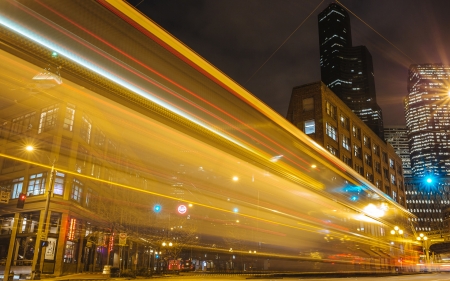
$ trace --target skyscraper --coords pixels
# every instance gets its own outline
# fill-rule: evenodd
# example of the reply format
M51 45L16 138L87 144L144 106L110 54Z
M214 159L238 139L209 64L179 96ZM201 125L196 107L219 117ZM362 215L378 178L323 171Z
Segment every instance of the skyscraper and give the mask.
M404 100L406 123L409 135L409 143L411 151L411 163L413 176L417 177L421 177L429 175L438 175L442 177L446 177L450 176L450 100L449 92L450 86L450 66L441 64L415 64L410 66L409 70L408 87L408 95Z
M321 72L321 80L363 121L382 139L384 139L384 133L381 108L377 105L372 58L369 51L365 46L352 46L350 19L348 14L344 8L335 3L331 3L325 10L318 15L319 27L320 58Z
M408 80L408 95L404 100L406 123L408 131L408 139L410 150L411 165L413 178L405 179L407 202L408 209L416 215L418 224L417 230L427 231L442 229L443 216L442 207L450 205L450 108L449 104L450 100L449 94L450 84L450 66L441 64L415 64L410 66Z
M385 139L388 143L392 145L396 152L400 157L402 161L403 170L405 179L411 177L411 169L410 152L408 140L408 135L406 126L384 126L384 133Z

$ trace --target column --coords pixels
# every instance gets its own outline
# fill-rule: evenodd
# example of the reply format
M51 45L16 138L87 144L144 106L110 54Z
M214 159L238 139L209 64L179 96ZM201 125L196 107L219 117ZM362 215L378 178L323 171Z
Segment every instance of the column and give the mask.
M56 258L54 275L59 276L63 273L63 260L65 252L65 246L68 224L68 220L69 216L68 213L64 212L61 217L61 223L58 242L56 253L57 253L55 258Z
M32 271L34 271L36 267L36 264L38 259L38 255L41 255L42 258L42 251L40 251L40 243L42 236L43 231L44 221L45 210L44 209L40 211L39 222L38 229L36 237L35 250L33 258L32 267ZM34 275L32 275L32 279L34 279ZM41 263L44 260L40 259ZM41 268L41 265L39 265L39 268Z
M20 213L16 212L14 216L14 221L12 231L11 233L9 246L8 251L6 264L4 272L4 279L2 280L8 280L8 276L10 271L11 266L13 257L13 252L15 244L16 235L18 231L18 225L20 218Z

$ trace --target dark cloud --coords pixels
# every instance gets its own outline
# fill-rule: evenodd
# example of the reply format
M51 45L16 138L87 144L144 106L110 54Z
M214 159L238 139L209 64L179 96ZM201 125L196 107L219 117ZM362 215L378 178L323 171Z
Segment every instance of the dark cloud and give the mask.
M321 1L315 0L145 0L130 0L131 5L139 4L137 8L229 76L285 117L292 88L295 86L320 80L317 15L332 1L324 1L317 10L297 31L290 39L250 81L246 82L280 45L314 9ZM435 0L431 1L415 0L340 0L344 5L368 25L351 15L353 45L366 45L373 57L378 104L382 107L385 125L401 125L405 123L402 102L406 94L407 69L411 63L450 63L450 0ZM370 27L380 33L383 38L373 31Z

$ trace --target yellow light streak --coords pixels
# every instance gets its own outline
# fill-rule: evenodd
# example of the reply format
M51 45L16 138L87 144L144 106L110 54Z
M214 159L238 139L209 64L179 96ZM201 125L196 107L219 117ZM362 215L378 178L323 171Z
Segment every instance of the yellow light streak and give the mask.
M141 189L127 185L101 179L86 175L81 174L67 170L54 167L55 170L82 178L90 180L113 185L135 191L152 195L172 200L185 202L188 204L192 204L214 210L230 214L236 214L233 210L229 210L205 204L198 202L191 201L176 197L162 194L146 190ZM240 216L251 219L271 224L273 224L299 230L311 232L315 233L319 230L324 228L305 223L297 223L304 227L300 227L263 218L247 214L239 213ZM13 160L29 164L40 167L46 168L50 170L53 169L51 165L44 164L12 156L6 154L0 153L0 157L4 157Z

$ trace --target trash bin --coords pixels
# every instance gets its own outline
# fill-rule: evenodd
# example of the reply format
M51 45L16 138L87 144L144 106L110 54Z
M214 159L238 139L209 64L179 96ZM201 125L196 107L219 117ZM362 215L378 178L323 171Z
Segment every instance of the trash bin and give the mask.
M110 270L110 277L120 277L120 269L117 267L111 267Z

